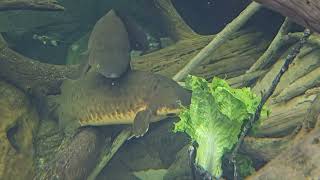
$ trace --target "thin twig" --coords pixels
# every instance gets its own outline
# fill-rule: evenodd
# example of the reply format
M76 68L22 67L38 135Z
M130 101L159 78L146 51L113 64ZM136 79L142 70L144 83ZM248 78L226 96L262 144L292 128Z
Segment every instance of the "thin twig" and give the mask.
M288 30L290 26L290 21L286 18L279 30L277 34L271 43L268 48L264 53L250 68L247 72L248 73L263 69L265 66L266 65L270 63L274 58L274 57L279 49L285 44L286 44L286 41L284 41L284 37L288 34Z
M212 52L222 45L225 42L229 39L229 37L244 25L261 7L261 5L257 3L253 2L242 12L242 13L224 28L221 32L217 34L213 40L194 57L192 58L188 64L172 78L176 81L180 81L183 79L195 68L204 60L209 56L213 53Z
M112 158L114 155L118 150L128 139L131 135L131 127L130 127L121 131L114 141L113 142L111 146L111 148L106 147L101 155L101 159L100 161L95 168L88 177L87 180L95 180L96 178L104 167L105 167Z
M231 162L233 163L234 167L234 179L236 180L237 178L236 165L236 160L235 158L240 147L243 142L245 137L251 129L253 124L258 120L259 120L263 105L265 104L268 98L272 95L282 76L287 70L289 66L300 52L300 50L306 42L311 33L309 29L304 30L304 36L300 39L299 43L294 47L287 57L286 56L285 62L277 75L271 84L271 85L267 92L263 95L259 104L255 112L255 113L245 125L242 130L239 139L238 143L236 144L231 156Z

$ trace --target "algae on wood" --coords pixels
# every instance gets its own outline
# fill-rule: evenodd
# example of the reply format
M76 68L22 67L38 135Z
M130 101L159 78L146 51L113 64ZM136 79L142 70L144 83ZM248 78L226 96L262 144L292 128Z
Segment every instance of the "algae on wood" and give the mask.
M35 173L33 160L34 156L34 147L33 143L35 135L36 134L39 121L37 113L34 107L30 102L27 96L22 92L11 85L0 80L0 179L15 180L32 179Z

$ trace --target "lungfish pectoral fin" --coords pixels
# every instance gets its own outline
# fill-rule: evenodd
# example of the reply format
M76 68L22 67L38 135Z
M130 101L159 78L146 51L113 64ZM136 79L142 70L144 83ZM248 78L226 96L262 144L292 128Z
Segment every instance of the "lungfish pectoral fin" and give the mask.
M149 109L145 109L147 110L139 111L136 115L133 124L133 134L135 137L139 137L142 136L148 131L149 125L150 120L152 116L152 111Z

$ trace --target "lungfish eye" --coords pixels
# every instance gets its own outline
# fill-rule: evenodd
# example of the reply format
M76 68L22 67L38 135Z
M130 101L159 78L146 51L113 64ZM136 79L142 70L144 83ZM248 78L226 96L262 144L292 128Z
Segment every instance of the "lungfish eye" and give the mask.
M168 117L175 117L177 115L174 113L169 113L165 115Z

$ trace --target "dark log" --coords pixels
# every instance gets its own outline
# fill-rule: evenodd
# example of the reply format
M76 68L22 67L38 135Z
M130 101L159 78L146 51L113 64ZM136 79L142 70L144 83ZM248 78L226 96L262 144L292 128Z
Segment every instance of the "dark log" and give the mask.
M63 80L76 71L77 66L64 66L45 64L38 61L35 61L23 56L8 48L3 48L0 54L0 60L1 74L2 78L3 78L26 92L33 93L33 91L37 90L43 91L44 94L54 94L59 92L59 86Z
M0 36L0 70L1 68L0 76L5 80L11 83L20 89L28 93L32 94L36 91L45 94L55 94L59 92L59 87L63 80L77 72L77 66L72 66L56 65L46 64L26 57L8 48L4 40Z
M97 162L101 148L106 145L102 141L100 134L96 129L92 128L85 128L81 130L80 129L79 133L74 136L72 140L67 143L63 144L59 151L56 155L56 159L51 163L49 163L47 170L42 172L44 174L39 174L36 179L44 179L48 180L52 179L87 179L87 177L91 171L95 167L95 163Z
M1 1L0 2L0 11L17 10L26 10L45 11L60 11L64 10L64 7L58 4L59 3L55 0L36 0L38 1L32 0L3 0Z
M306 27L315 32L320 33L320 1L318 0L253 0L267 7L280 13L285 16L289 17L289 18L297 23Z

